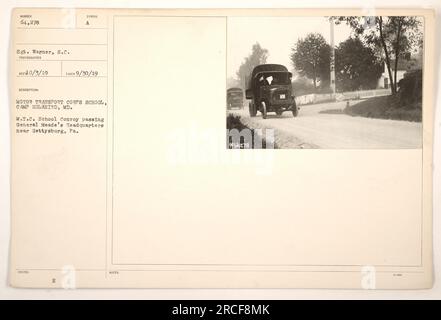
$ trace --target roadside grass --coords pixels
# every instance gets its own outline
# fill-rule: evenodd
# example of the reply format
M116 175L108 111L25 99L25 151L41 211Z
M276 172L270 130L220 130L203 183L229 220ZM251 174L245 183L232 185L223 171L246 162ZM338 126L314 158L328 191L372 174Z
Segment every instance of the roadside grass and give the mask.
M232 140L228 133L230 130L237 129L240 133L244 130L250 130L252 139L251 144L251 149L258 148L266 149L267 144L265 138L261 136L262 140L262 145L255 145L254 133L255 133L254 129L250 128L242 123L239 115L228 114L226 119L227 125L227 145L229 149L243 149L250 148L249 143L250 142L246 142L244 136L240 136L240 141L238 145L234 145ZM278 145L274 142L273 149L278 149Z
M411 107L401 107L398 102L397 99L392 96L382 96L380 97L375 97L364 100L351 106L347 106L344 110L344 113L353 116L359 116L363 117L384 119L401 120L416 122L422 122L422 111L420 106L414 105Z
M246 128L249 129L248 127L243 124L240 120L240 116L232 114L228 114L226 119L227 121L227 129L229 130L236 129L241 130Z

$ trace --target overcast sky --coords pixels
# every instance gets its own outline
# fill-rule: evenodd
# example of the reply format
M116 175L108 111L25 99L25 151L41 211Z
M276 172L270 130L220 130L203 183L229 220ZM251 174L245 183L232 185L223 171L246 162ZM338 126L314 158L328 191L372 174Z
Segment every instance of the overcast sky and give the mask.
M268 49L269 53L267 63L276 63L285 65L291 71L293 67L290 60L291 49L299 38L304 38L309 32L317 32L323 35L329 44L330 38L330 28L328 19L324 17L232 17L228 19L228 41L227 76L236 78L236 72L246 56L251 53L251 48L254 43L259 42L262 47ZM335 26L334 31L335 46L345 40L350 36L351 30L345 23Z

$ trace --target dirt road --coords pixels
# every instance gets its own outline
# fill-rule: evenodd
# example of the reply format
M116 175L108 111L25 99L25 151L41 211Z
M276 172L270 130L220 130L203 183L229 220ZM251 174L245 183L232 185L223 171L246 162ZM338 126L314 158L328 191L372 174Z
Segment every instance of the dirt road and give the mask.
M256 117L250 118L247 106L242 110L229 110L230 113L240 115L243 123L251 128L267 128L275 129L276 141L281 148L349 148L353 149L380 148L420 148L422 144L422 124L414 122L353 117L342 113L347 102L335 102L313 105L301 106L298 117L294 119L291 112L284 112L282 116L278 116L274 113L268 113L268 118L263 120L259 111Z

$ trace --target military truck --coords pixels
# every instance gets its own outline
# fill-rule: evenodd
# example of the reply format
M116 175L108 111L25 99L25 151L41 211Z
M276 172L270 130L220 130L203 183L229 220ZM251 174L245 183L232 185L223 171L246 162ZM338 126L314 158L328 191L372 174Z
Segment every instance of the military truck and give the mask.
M227 90L227 109L234 109L232 108L242 109L243 107L243 90L240 88L236 87L232 87Z
M266 120L268 112L274 112L280 116L285 111L291 111L295 118L298 114L298 110L293 93L291 79L292 79L292 75L285 66L278 64L263 64L255 67L248 79L246 94L246 99L252 100L249 103L249 113L251 117L255 117L258 110L262 114L262 118Z

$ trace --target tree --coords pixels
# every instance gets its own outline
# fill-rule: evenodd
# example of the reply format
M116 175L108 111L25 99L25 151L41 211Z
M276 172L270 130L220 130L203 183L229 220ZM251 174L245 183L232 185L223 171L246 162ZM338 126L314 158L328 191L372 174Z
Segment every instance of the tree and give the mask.
M318 33L309 33L304 39L300 38L292 49L291 60L295 69L301 75L313 80L314 88L317 89L317 82L319 79L322 87L323 87L325 83L329 82L330 68L330 47L326 42L323 36Z
M227 89L229 88L238 87L240 86L240 82L236 79L232 77L228 77L227 80Z
M335 71L336 69L336 83L338 88L343 91L352 91L360 89L372 89L376 88L378 80L382 73L382 64L376 56L374 51L363 43L358 37L352 37L341 43L335 50L336 58Z
M237 76L240 82L242 88L247 88L247 80L255 66L266 63L268 56L268 50L261 47L259 43L255 43L252 47L251 53L247 58L246 56L244 60L240 66L237 72Z
M308 94L315 93L316 91L313 85L310 80L304 77L297 77L292 82L292 87L295 94L297 96L307 95Z
M353 29L356 34L363 36L367 44L377 48L381 48L383 58L387 68L391 86L392 94L396 96L397 90L397 69L399 59L416 47L422 47L422 35L420 29L421 21L416 17L411 16L367 17L341 16L329 18L338 23L345 22Z

